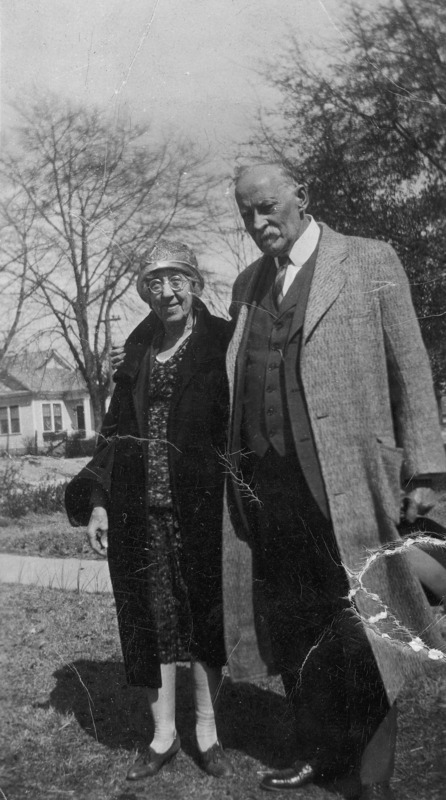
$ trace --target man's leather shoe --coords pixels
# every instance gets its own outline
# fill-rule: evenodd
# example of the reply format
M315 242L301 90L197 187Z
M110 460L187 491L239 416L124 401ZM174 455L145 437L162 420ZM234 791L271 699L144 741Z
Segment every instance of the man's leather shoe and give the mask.
M379 782L365 785L363 785L359 800L394 800L394 794L390 786L387 782Z
M155 776L163 766L174 758L180 749L181 745L180 739L177 734L172 744L166 752L162 753L158 753L149 746L140 754L134 764L127 772L126 779L132 781Z
M291 768L276 771L265 774L260 784L261 788L270 791L295 790L313 781L319 774L314 767L307 763L302 761L296 761Z
M217 778L233 776L234 772L232 765L225 753L219 741L217 741L213 746L206 751L200 752L199 756L201 765L206 773Z

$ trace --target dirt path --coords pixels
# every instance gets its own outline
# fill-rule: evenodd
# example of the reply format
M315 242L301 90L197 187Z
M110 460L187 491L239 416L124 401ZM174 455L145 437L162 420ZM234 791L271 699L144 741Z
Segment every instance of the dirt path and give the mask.
M80 592L101 593L111 592L111 586L107 561L103 560L99 561L81 560L70 558L56 559L0 553L0 582L14 584L36 585L49 588Z

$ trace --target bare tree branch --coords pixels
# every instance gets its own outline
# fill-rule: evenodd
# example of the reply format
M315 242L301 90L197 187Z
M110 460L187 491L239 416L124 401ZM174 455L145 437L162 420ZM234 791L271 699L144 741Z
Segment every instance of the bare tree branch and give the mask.
M19 148L4 155L0 163L0 172L5 184L5 209L12 203L14 210L4 222L14 233L2 267L6 279L16 281L17 303L9 332L4 337L4 346L8 347L22 319L25 300L32 292L34 305L51 315L89 389L98 430L109 389L108 355L110 347L110 323L114 308L126 298L143 255L161 236L170 235L177 237L197 230L206 218L205 210L208 191L214 182L206 172L206 158L189 143L170 138L156 144L147 127L131 126L125 119L112 122L100 111L74 106L45 95L20 110L22 120L18 132Z

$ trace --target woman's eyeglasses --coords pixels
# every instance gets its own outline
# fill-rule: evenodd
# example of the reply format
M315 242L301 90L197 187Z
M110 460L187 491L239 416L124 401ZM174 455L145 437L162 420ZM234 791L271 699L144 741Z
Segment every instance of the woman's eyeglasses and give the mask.
M180 275L172 275L174 276L167 277L167 276L162 279L158 278L154 278L148 282L147 286L149 290L152 294L160 294L163 289L164 283L166 280L173 292L177 292L184 289L188 282L188 278L184 277Z

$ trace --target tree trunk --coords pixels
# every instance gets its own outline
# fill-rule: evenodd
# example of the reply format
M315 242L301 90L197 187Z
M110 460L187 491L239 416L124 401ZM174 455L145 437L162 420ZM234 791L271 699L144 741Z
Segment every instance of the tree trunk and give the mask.
M92 408L95 432L97 437L101 429L103 419L105 412L105 403L101 395L102 395L101 389L98 387L90 387L90 399Z

